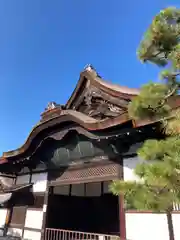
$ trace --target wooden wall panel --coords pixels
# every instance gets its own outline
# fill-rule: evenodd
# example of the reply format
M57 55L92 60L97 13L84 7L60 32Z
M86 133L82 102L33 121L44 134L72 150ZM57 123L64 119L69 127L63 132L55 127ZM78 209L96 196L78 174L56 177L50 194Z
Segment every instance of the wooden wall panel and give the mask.
M11 226L16 225L23 226L25 221L26 210L26 206L22 206L24 207L13 207L11 220L10 223Z
M24 175L22 175L17 177L16 181L16 185L23 184L28 184L29 183L30 175L28 174Z
M30 208L39 209L43 209L44 201L44 195L35 195L34 198L34 202L33 206L30 206Z

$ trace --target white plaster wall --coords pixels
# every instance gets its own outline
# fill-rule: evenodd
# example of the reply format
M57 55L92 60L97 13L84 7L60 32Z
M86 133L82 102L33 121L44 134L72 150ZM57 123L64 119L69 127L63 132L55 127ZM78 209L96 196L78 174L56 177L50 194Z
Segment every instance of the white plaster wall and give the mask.
M42 192L46 191L47 183L47 173L41 173L39 174L33 174L32 177L31 182L34 183L33 186L33 192Z
M136 143L138 144L133 144L130 148L128 152L124 155L123 164L124 176L124 180L138 180L138 177L134 174L134 170L137 164L143 161L137 156L133 157L125 157L125 155L133 154L137 153L137 150L141 147L143 143Z
M175 213L177 214L172 214L173 224L174 230L175 240L180 240L180 213Z
M22 229L14 228L8 228L8 229L7 235L18 237L22 237Z
M28 174L26 175L18 176L16 180L16 184L18 185L19 184L28 184L29 183L30 175Z
M0 209L0 228L3 228L5 224L6 221L7 209Z
M126 213L126 236L127 240L169 240L168 229L167 221L166 216L165 214L142 213L141 213ZM180 238L176 238L175 240L179 240Z
M25 223L25 227L31 228L40 229L42 228L43 216L43 209L42 211L34 210L27 210L26 213Z
M41 236L41 233L39 232L32 231L28 230L24 230L24 232L23 239L26 240L40 240Z
M124 178L124 180L132 180L130 181L134 180L138 180L138 177L135 175L134 170L137 164L142 162L142 160L137 156L135 157L129 158L125 158L123 161Z

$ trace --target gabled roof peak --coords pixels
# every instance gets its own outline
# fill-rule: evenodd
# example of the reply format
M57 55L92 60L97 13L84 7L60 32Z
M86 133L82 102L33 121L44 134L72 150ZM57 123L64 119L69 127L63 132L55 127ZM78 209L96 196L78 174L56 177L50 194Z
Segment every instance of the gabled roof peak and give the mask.
M97 71L93 66L92 64L88 64L84 67L84 71L88 71L95 74L97 77L101 78L101 77Z
M87 64L86 66L85 64L84 70L87 70L92 71L92 70L96 71L96 70L93 66L92 64Z

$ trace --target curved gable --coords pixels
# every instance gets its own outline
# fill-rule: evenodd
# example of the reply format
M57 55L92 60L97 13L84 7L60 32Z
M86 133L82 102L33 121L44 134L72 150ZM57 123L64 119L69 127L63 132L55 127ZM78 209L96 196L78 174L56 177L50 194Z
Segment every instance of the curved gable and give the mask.
M126 87L122 87L114 84L111 84L101 78L92 66L88 66L83 72L81 72L79 81L72 95L68 101L66 105L66 109L73 109L77 111L81 112L96 119L102 120L108 118L116 117L126 112L127 112L127 107L133 96L135 96L139 93L139 89L130 89Z
M106 142L98 141L85 135L80 133L76 129L67 131L65 135L61 138L59 137L55 139L53 136L46 139L36 151L31 158L32 163L34 159L35 167L36 169L36 164L40 161L47 167L45 168L51 169L68 166L70 164L76 164L76 162L82 162L91 160L96 157L101 156L107 156L112 158L115 154L114 155L113 148Z

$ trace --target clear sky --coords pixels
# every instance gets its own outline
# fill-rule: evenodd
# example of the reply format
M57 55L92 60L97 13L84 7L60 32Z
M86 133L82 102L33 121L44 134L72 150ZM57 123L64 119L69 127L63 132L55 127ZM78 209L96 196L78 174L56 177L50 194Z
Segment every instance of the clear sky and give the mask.
M0 0L0 107L1 111L0 124L0 156L2 152L15 149L23 144L31 129L40 120L40 114L44 109L49 101L55 101L64 105L71 94L78 80L80 72L86 64L91 63L97 70L101 76L115 83L132 87L137 87L149 80L156 80L158 71L155 67L142 65L137 59L136 54L136 50L143 33L151 22L152 18L161 9L168 6L177 6L179 0L170 1L166 0L153 0L149 1L145 0L70 0Z

